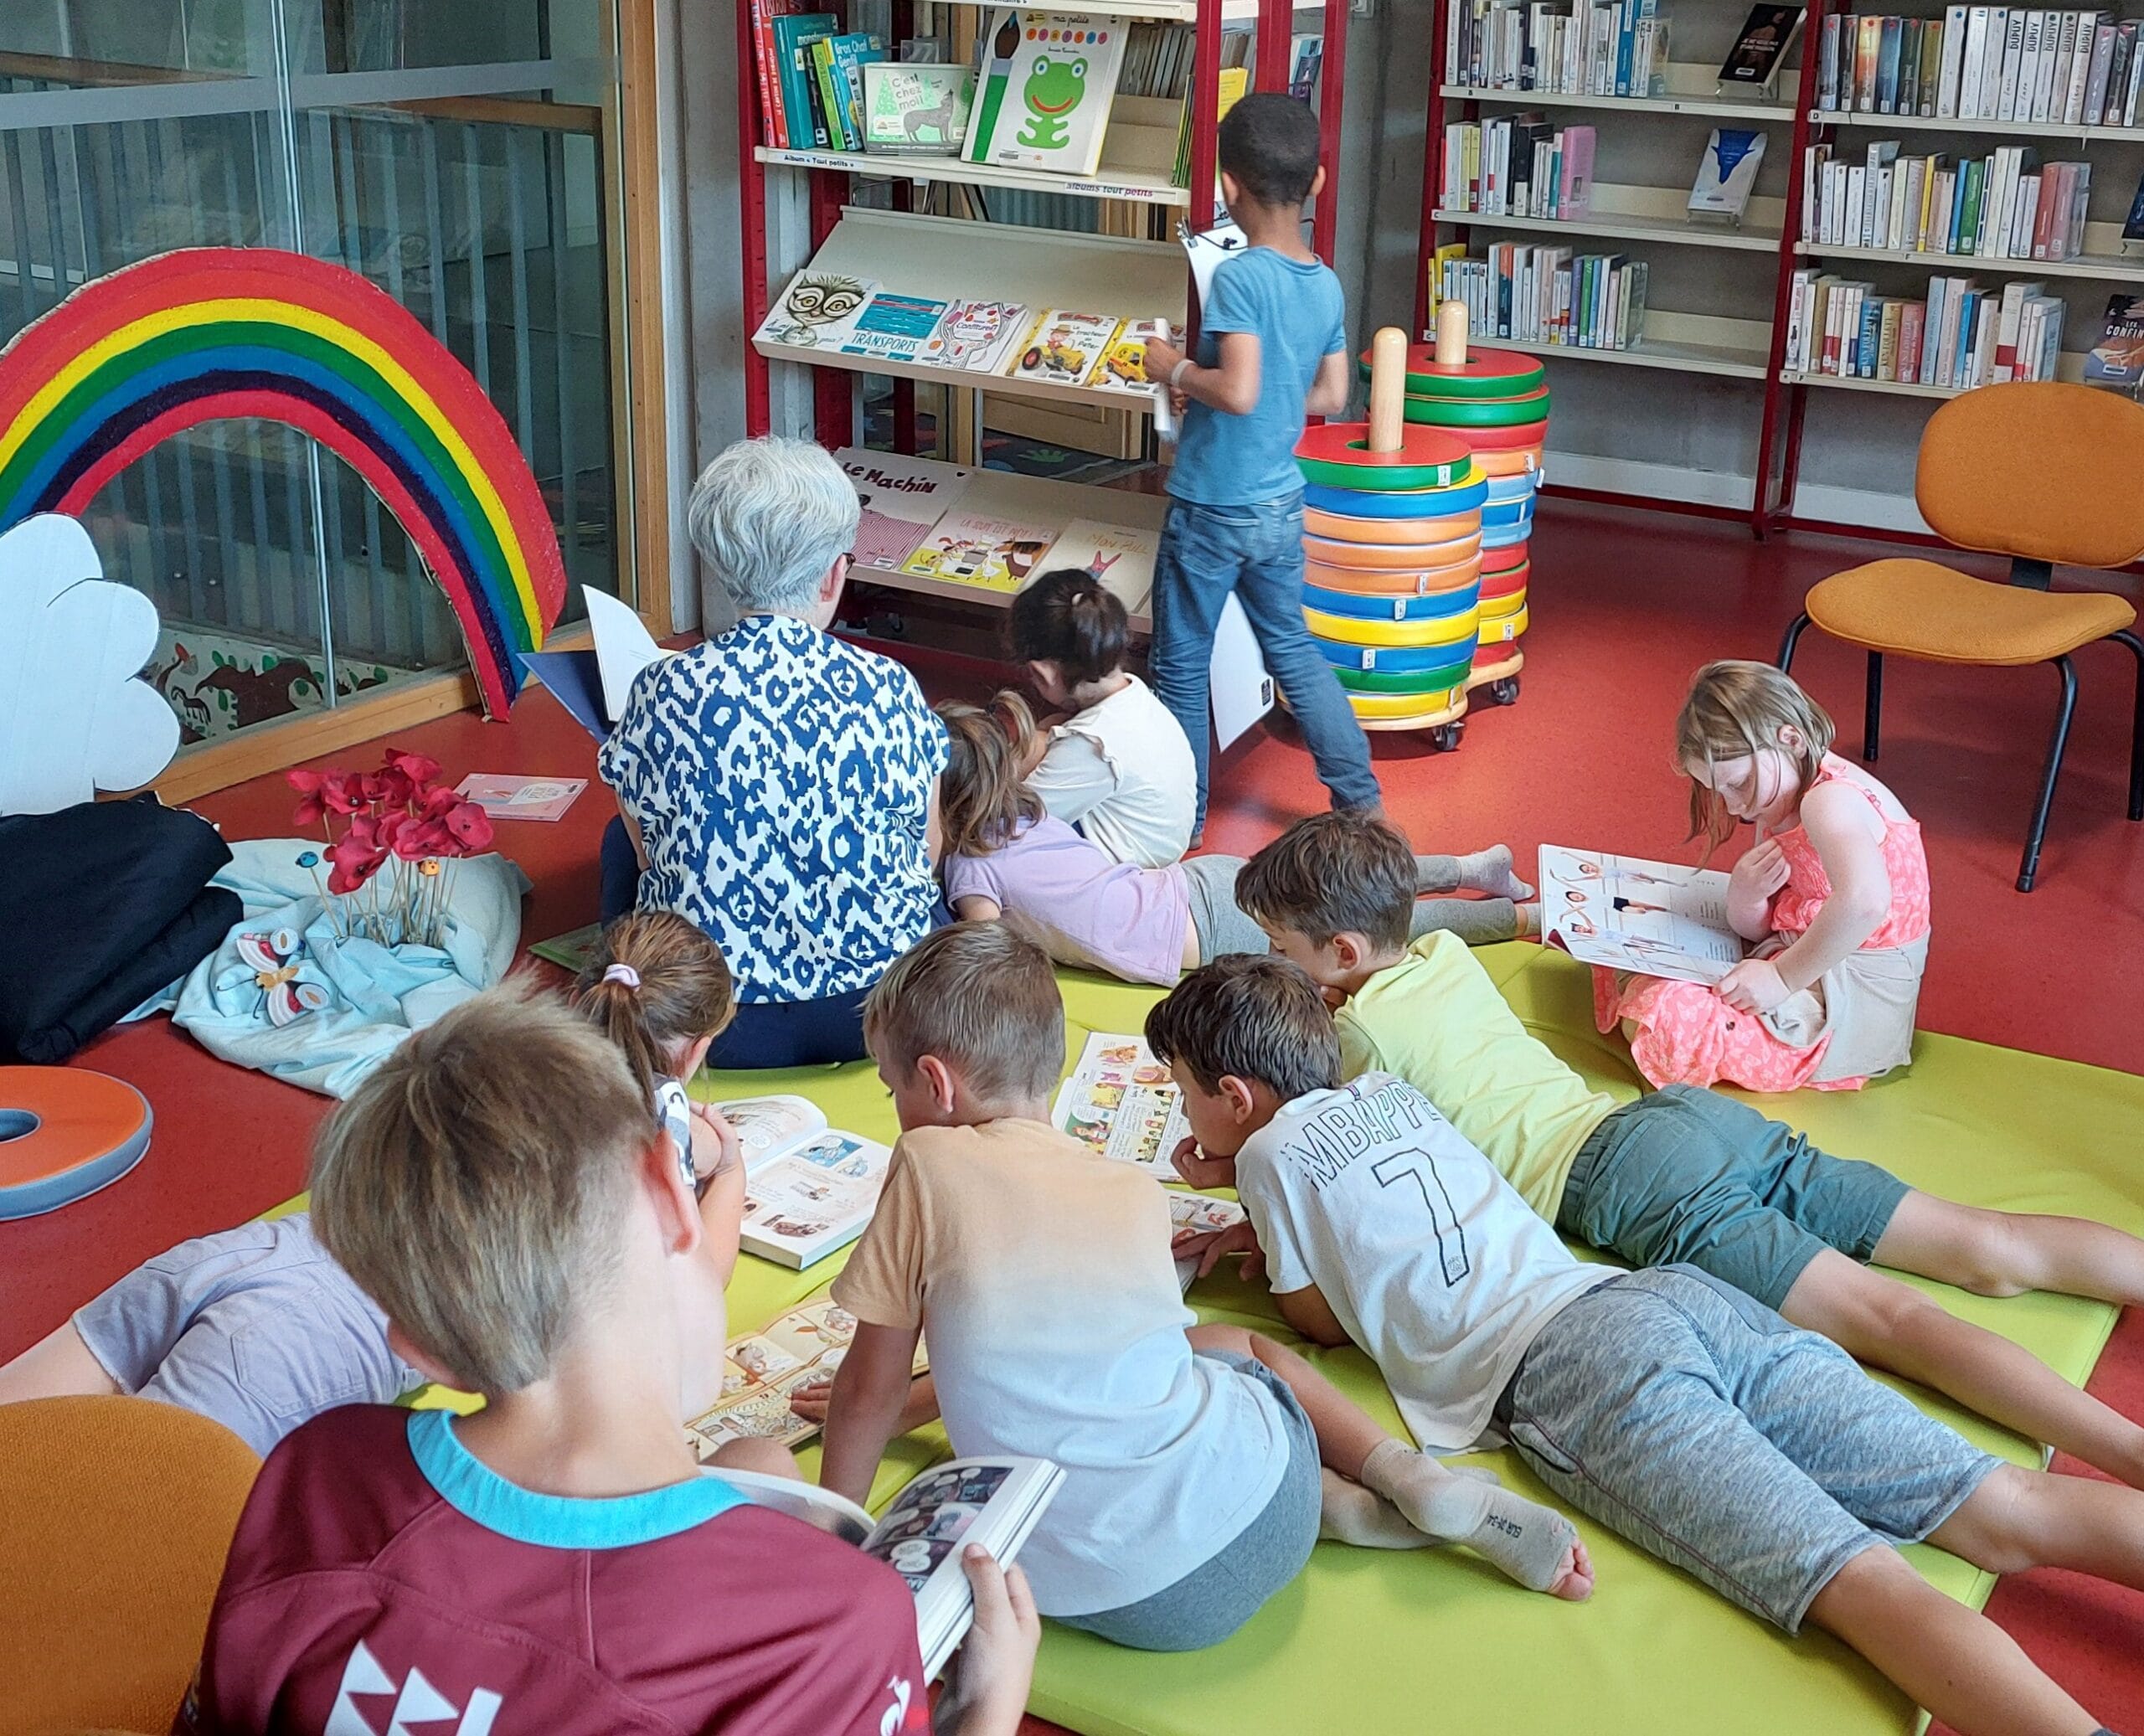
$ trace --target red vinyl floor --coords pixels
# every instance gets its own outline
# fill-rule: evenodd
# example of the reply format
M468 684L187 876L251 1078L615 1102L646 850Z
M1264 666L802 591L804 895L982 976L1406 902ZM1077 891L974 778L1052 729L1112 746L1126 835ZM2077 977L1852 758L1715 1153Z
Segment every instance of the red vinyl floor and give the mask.
M1524 688L1515 707L1477 711L1457 752L1439 755L1404 735L1374 739L1389 810L1422 848L1462 850L1508 840L1524 863L1544 841L1657 855L1682 851L1686 797L1672 766L1671 723L1690 671L1713 656L1770 657L1810 582L1890 549L1805 535L1760 544L1734 524L1549 501L1538 520ZM2012 884L2056 694L2049 670L1968 671L1892 662L1879 772L1924 824L1933 869L1936 931L1920 1017L1926 1028L2144 1073L2144 827L2122 819L2133 665L2120 647L2095 646L2077 657L2082 696L2037 891L2020 896ZM44 1218L0 1226L0 1358L14 1354L132 1265L183 1238L241 1221L302 1187L307 1143L326 1100L211 1059L160 1017L100 1038L79 1061L131 1081L150 1098L157 1120L152 1150L131 1175L100 1194ZM2144 1706L2144 1599L2069 1575L2038 1572L2005 1582L1990 1610L2064 1686L2116 1726ZM441 759L451 779L469 771L593 776L594 745L544 693L533 691L504 725L456 716L394 738ZM524 940L558 934L595 918L597 840L611 806L594 782L561 823L502 825L500 846L536 883L524 914ZM1247 854L1291 819L1325 805L1306 755L1279 725L1254 736L1218 765L1209 848ZM1856 653L1810 635L1796 672L1839 719L1842 751L1858 750L1863 667ZM197 806L234 838L287 834L291 796L277 777L205 797ZM2090 1384L2131 1416L2144 1416L2144 1331L2133 1311L2124 1320ZM915 657L933 694L975 690L977 671ZM372 761L370 747L333 756L341 764Z

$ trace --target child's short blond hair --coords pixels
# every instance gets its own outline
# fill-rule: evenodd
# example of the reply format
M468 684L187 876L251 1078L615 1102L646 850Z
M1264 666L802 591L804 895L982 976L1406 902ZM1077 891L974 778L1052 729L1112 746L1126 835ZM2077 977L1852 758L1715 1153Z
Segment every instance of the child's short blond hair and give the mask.
M973 1096L986 1105L1010 1106L1048 1097L1060 1074L1064 1056L1064 1012L1050 961L1042 949L1003 921L958 923L931 933L894 963L868 997L863 1010L863 1033L874 1058L905 1079L923 1056L933 1055L957 1073Z
M311 1179L312 1223L324 1245L408 1337L468 1389L490 1394L516 1392L545 1377L614 1266L631 1191L635 1156L658 1136L651 1106L615 1046L564 1003L511 983L474 997L411 1037L327 1120L315 1145Z

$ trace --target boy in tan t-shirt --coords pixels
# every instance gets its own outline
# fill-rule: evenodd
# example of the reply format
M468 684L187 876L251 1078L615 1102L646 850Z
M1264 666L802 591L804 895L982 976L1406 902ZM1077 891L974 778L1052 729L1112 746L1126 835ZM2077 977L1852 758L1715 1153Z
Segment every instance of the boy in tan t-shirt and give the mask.
M1192 1650L1223 1641L1300 1570L1320 1532L1371 1546L1419 1547L1440 1537L1469 1543L1534 1589L1590 1580L1582 1548L1562 1517L1480 1481L1459 1477L1385 1433L1296 1354L1238 1326L1192 1326L1177 1280L1165 1195L1149 1175L1099 1155L1048 1125L1046 1105L1065 1053L1062 1007L1046 955L1002 924L961 924L933 934L895 964L867 1002L864 1030L904 1127L877 1214L832 1293L860 1322L829 1403L822 1476L828 1487L863 1500L904 1407L917 1337L927 1334L938 1402L956 1453L1049 1457L1069 1476L1021 1557L1042 1612L1120 1643L1151 1650Z

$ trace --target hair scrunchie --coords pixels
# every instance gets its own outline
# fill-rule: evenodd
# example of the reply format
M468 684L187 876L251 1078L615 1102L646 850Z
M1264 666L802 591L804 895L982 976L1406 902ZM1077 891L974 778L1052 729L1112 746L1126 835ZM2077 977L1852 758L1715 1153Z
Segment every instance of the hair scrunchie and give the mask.
M630 990L636 991L642 985L642 980L636 970L630 965L614 961L606 967L601 980L605 982L615 981L623 985Z

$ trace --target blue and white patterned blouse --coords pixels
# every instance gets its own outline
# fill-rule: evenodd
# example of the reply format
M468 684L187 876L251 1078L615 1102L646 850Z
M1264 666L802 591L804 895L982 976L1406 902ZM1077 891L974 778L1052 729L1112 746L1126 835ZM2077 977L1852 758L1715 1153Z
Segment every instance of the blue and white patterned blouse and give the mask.
M865 989L928 930L937 890L925 841L930 799L949 755L946 733L906 669L786 616L757 615L695 648L652 663L636 677L622 716L599 755L599 770L640 828L649 864L640 882L638 908L675 911L697 924L721 946L743 1003L813 1000Z

